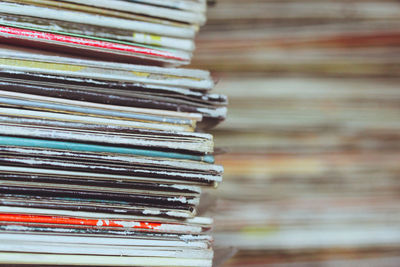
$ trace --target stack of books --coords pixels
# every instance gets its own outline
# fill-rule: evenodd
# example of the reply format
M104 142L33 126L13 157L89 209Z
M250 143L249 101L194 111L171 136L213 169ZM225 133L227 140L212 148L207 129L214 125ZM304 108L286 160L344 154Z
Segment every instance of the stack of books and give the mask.
M126 1L122 0L104 1L93 0L89 1L78 0L68 1L42 0L37 1L25 0L8 1L1 1L0 11L1 15L0 35L2 42L17 42L24 45L36 46L42 49L48 47L58 50L100 57L106 59L125 61L140 61L159 65L163 62L179 65L189 63L194 47L193 39L200 26L205 23L205 1L201 0L185 1L176 0L170 1Z
M38 1L1 1L0 8L0 258L0 264L80 265L113 266L211 266L213 257L212 238L208 231L212 226L212 219L197 213L203 187L215 187L222 179L222 167L214 164L213 137L205 131L225 119L227 99L222 95L210 93L214 83L208 71L171 67L191 62L194 35L205 20L206 1L156 1L60 1L42 0Z

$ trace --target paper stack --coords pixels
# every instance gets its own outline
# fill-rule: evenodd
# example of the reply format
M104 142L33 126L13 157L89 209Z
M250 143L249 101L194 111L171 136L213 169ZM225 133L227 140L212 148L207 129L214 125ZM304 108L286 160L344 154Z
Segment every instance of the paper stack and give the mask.
M62 1L48 0L8 0L1 1L0 36L2 42L16 42L41 48L48 47L59 50L77 53L124 61L133 60L156 64L163 62L175 64L182 64L189 63L194 46L193 39L200 25L205 24L205 0L198 0L184 1L180 0L164 1L134 1L116 0L112 1L96 0L85 1L81 0Z
M189 63L193 47L193 36L204 20L205 1L38 1L1 1L0 10L1 39L0 58L0 264L135 266L211 266L213 257L212 238L207 231L212 227L212 218L197 216L202 187L215 187L222 179L222 167L214 164L212 135L195 131L208 129L224 119L226 112L226 97L209 92L214 84L208 71L172 68L163 66Z

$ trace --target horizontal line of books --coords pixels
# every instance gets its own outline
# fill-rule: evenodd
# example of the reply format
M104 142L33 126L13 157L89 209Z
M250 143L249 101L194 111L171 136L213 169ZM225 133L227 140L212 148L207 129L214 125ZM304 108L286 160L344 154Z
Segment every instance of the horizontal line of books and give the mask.
M0 264L127 266L211 266L214 254L211 232L213 221L200 201L203 188L215 188L222 180L223 167L214 163L214 137L206 131L225 119L227 100L225 96L211 92L214 82L208 71L173 67L189 63L194 49L194 36L205 20L206 2L201 0L141 1L54 1L50 0L24 1L0 1Z
M0 38L2 42L17 42L39 47L49 47L60 50L98 56L114 60L133 61L140 61L155 64L168 63L180 65L189 63L195 46L193 40L200 26L205 23L205 16L206 2L201 0L184 1L180 0L164 1L132 1L116 0L112 1L98 0L85 1L81 0L66 1L44 0L9 0L0 2Z

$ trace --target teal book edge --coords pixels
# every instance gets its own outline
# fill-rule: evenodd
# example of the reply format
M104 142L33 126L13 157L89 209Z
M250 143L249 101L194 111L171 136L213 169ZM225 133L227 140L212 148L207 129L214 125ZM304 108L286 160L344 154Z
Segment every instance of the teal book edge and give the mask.
M5 136L0 136L0 146L9 146L32 147L41 148L56 149L74 151L81 151L92 152L109 153L126 154L138 156L151 157L155 157L175 159L191 160L196 161L202 161L208 163L214 163L214 155L203 155L205 156L187 154L181 153L160 151L143 149L129 148L109 146L90 144L70 142L59 141L38 139L15 137Z

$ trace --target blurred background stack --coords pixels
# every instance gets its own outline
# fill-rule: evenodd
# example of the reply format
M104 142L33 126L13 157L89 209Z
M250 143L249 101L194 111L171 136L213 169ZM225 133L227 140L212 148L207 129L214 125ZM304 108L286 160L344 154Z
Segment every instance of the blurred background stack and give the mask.
M208 22L198 37L194 63L196 67L212 70L218 82L217 91L228 95L230 102L228 119L215 131L217 147L229 148L229 152L218 157L217 162L225 167L224 183L218 192L218 206L216 212L216 244L222 246L236 246L240 252L225 265L227 266L399 266L400 260L400 94L400 1L344 0L333 1L309 0L285 1L219 0L215 6L209 9Z

